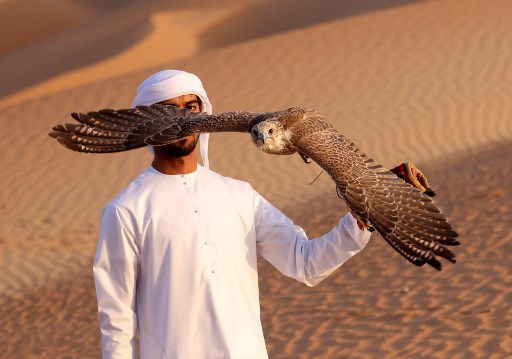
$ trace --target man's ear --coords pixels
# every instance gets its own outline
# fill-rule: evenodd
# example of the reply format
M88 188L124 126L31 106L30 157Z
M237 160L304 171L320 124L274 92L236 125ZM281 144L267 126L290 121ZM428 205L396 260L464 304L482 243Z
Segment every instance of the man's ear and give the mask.
M196 98L198 102L200 108L200 112L203 112L204 109L203 102L199 96L197 95L196 94Z

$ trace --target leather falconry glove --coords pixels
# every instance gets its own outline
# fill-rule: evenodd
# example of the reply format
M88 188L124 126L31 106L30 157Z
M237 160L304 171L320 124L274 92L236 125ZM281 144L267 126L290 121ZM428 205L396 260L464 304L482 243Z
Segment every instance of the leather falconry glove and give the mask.
M398 177L411 184L415 187L419 189L427 195L431 197L435 196L435 192L431 189L428 183L427 178L420 170L411 163L403 163L389 171L395 173Z

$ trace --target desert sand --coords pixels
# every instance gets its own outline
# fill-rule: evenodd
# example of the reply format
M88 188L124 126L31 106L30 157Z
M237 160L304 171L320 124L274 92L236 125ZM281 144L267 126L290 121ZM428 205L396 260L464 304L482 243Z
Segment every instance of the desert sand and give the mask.
M2 165L0 179L0 358L100 358L101 348L92 270L102 207L151 162L146 149L107 155L89 155L70 152L46 135L54 123L71 122L70 112L129 107L139 83L153 72L167 68L185 69L201 76L216 113L234 110L271 111L298 105L312 107L326 114L335 127L387 168L409 160L424 171L437 195L435 199L460 234L456 265L445 261L442 272L409 264L375 233L368 246L317 287L309 288L281 275L262 259L260 264L261 316L270 358L512 358L512 45L511 0L376 1L323 0L217 1L114 1L56 0L40 2L0 1L0 116ZM213 134L210 141L210 167L221 174L249 181L258 191L305 229L311 239L328 231L345 212L345 206L336 195L334 185L325 173L310 185L320 171L316 165L305 165L298 156L269 156L258 151L244 134Z

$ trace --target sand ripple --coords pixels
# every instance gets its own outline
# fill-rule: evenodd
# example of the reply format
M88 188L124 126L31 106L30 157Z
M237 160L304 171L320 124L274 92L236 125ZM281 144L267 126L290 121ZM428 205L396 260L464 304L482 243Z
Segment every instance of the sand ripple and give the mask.
M512 178L511 25L512 2L508 0L386 1L329 1L329 10L302 9L286 23L232 33L245 15L249 24L290 12L289 1L267 3L222 1L223 8L207 10L216 17L199 24L199 17L175 17L167 2L155 1L147 6L132 0L128 9L96 18L94 35L83 24L52 40L37 43L1 60L6 94L71 68L78 72L60 77L68 91L53 90L36 98L30 93L42 93L42 88L28 87L24 102L8 101L1 106L0 229L0 358L99 358L100 343L91 266L96 246L101 208L150 163L150 155L144 148L128 153L99 156L79 154L64 150L46 135L53 124L69 120L69 112L128 107L141 79L162 67L181 68L197 73L205 83L216 112L236 110L271 111L297 105L313 107L325 113L334 126L387 168L403 161L412 161L425 171L438 195L436 200L460 233L462 245L456 249L458 264L445 263L443 272L411 266L380 238L374 237L366 249L318 287L309 288L284 277L262 260L260 266L262 317L270 358L503 358L512 356L511 197ZM335 193L333 183L325 172L310 186L320 169L313 165L305 165L298 156L268 156L254 149L246 134L219 134L211 137L211 167L223 174L248 181L261 193L314 237L329 231L346 209ZM147 41L165 33L167 19L185 19L183 31L198 43L213 40L194 56L182 61L174 42L158 41L158 47ZM92 41L87 59L75 55L80 40L98 35L104 44L118 43L104 52ZM103 13L99 0L95 10L71 3L69 21L86 21L78 15ZM113 75L108 70L109 64L119 64L137 49L152 61L136 58ZM165 51L171 52L168 63L155 66ZM148 27L149 13L161 20ZM317 2L299 1L302 6L318 7ZM113 25L103 19L127 19ZM127 34L116 30L129 24ZM193 0L194 5L208 6L206 2ZM226 12L230 17L216 23ZM47 18L57 22L61 15ZM108 59L97 64L91 59ZM70 25L61 23L56 30Z

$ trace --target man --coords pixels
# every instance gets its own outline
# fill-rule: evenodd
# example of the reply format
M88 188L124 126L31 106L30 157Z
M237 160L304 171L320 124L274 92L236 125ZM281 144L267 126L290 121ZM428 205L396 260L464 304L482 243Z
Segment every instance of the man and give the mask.
M366 245L370 237L369 231L359 228L357 222L350 213L341 218L338 225L325 235L309 241L303 230L268 202L247 183L224 177L207 169L207 136L201 135L201 152L204 166L197 165L196 148L199 135L187 137L174 144L154 148L153 163L104 208L99 242L94 267L104 358L136 358L136 332L139 331L141 358L267 358L260 317L257 264L257 254L261 255L285 275L311 286L320 282ZM212 108L200 80L195 75L181 71L167 70L150 76L139 88L132 106L160 103L211 113Z

